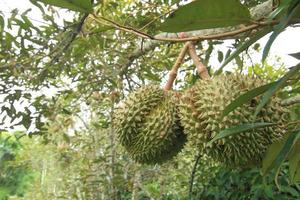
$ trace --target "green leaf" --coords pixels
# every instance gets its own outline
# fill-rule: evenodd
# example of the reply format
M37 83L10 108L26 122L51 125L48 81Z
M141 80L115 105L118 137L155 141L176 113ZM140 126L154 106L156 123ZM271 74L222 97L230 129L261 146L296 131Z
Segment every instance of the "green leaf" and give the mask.
M269 27L258 32L254 35L248 40L240 44L239 45L235 51L227 57L221 66L215 73L215 75L217 75L221 73L223 68L237 56L242 52L248 48L250 46L263 37L272 30Z
M300 135L300 129L297 129L289 134L289 135L282 140L277 141L272 144L268 149L266 153L266 155L263 161L262 171L263 175L265 175L273 169L275 169L276 173L277 174L278 174L280 167L286 158L288 157L289 153L293 147Z
M223 62L224 56L222 51L218 51L218 60L221 64L222 60Z
M235 59L235 61L239 69L242 71L243 66L243 62L241 58L239 57L241 56L236 56Z
M289 162L290 178L291 182L294 183L298 181L300 181L300 153L299 155L300 149L300 142L299 137L298 139L291 151L288 157Z
M276 123L272 123L258 122L259 123L255 123L243 124L231 127L227 129L223 130L211 140L208 144L209 145L216 141L217 140L230 136L243 132L250 130L256 129L257 128L261 128L265 127L272 126L276 125Z
M289 4L292 0L283 0L279 2L280 4L277 8L270 13L267 19L268 19L268 21L274 20L274 19L282 13L288 8Z
M37 7L38 7L40 11L44 14L45 14L45 10L44 10L43 6L38 3L37 0L28 0Z
M285 28L288 24L290 20L293 16L294 12L300 7L300 1L298 0L293 0L290 4L289 8L286 14L281 19L279 24L274 27L274 30L272 34L266 44L264 48L262 58L262 62L264 62L268 54L273 43L277 37Z
M298 53L288 54L291 56L299 60L300 60L300 52L296 52Z
M87 13L91 13L92 11L92 4L90 0L35 0L38 1L43 2L43 3L55 6L69 9L75 11Z
M198 0L190 3L179 8L171 14L161 26L160 30L167 32L179 32L197 30L224 27L233 26L250 22L250 14L249 10L238 1L234 0L226 0L228 1L220 0L213 0L215 1L207 0Z
M254 117L254 121L257 115L261 110L267 103L274 93L282 87L286 85L287 80L288 80L296 74L296 72L300 70L300 64L299 64L290 69L290 70L286 75L281 78L266 91L262 97L261 101L260 102L255 111Z
M1 33L4 29L5 23L4 19L2 15L0 15L0 31Z
M227 115L235 109L248 102L255 97L259 95L264 93L265 92L277 82L273 82L256 88L249 91L241 95L235 99L228 105L227 105L223 111L221 119Z

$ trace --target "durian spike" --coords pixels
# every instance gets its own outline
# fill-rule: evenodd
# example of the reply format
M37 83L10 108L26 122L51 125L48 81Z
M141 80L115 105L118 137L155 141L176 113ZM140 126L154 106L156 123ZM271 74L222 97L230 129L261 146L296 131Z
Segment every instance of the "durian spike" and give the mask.
M208 79L210 79L210 76L206 67L200 60L198 56L197 55L195 46L193 42L188 42L188 45L190 57L191 57L197 69L199 75L203 80Z
M179 67L180 67L187 52L188 48L190 42L189 42L185 43L185 44L181 50L181 51L178 57L177 57L176 61L171 70L169 73L169 77L167 82L164 88L164 90L166 90L167 91L172 89L173 83L177 76L177 74Z

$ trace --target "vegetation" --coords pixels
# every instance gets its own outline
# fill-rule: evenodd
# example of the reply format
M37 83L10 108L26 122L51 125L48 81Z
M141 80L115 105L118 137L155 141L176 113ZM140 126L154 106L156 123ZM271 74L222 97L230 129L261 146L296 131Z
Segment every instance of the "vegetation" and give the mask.
M122 0L118 1L100 0L29 0L42 17L37 20L29 16L31 9L22 12L14 8L10 13L0 12L0 97L1 101L0 126L0 199L37 199L77 199L81 200L106 199L173 199L300 199L300 194L300 97L300 65L288 66L268 55L274 41L287 27L299 24L300 0L285 0L281 1L263 0L239 1L205 0L189 2L177 0L163 1L152 0L142 1ZM220 113L221 120L232 115L255 100L249 115L249 124L242 121L227 124L207 141L207 145L221 146L223 140L241 136L245 133L270 129L280 131L279 135L284 135L267 147L262 159L253 166L234 167L218 162L193 144L191 136L187 136L187 142L179 153L166 162L160 159L160 164L139 164L133 160L130 152L131 144L124 149L119 134L124 134L125 140L128 132L120 126L118 110L130 93L145 85L156 84L165 90L186 91L201 79L205 80L230 73L243 74L260 79L264 84L239 93L224 106ZM280 104L288 110L288 119L276 121L259 121L269 101L280 98ZM265 47L256 42L268 33L272 33ZM261 54L262 63L251 63L251 56ZM67 11L73 18L69 21L59 17ZM132 126L136 132L141 130L142 123ZM229 50L221 51L220 46L226 44ZM299 60L299 51L290 55ZM219 61L218 67L213 61L214 57ZM177 127L177 122L172 121L172 127ZM157 117L152 113L150 120Z

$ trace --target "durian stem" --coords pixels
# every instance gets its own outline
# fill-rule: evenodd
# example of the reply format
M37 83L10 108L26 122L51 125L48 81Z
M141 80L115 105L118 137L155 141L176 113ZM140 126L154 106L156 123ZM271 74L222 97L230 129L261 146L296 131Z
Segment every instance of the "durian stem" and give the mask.
M189 42L185 43L185 44L181 50L180 54L179 55L176 60L176 61L171 70L169 73L169 77L167 82L164 88L164 90L171 90L173 85L174 80L176 79L178 70L183 61L184 58L187 52L189 45L190 42Z
M195 46L193 42L189 42L189 45L188 43L190 57L191 57L197 69L198 73L201 78L205 80L206 79L210 79L210 76L206 67L200 60L196 52L196 50Z

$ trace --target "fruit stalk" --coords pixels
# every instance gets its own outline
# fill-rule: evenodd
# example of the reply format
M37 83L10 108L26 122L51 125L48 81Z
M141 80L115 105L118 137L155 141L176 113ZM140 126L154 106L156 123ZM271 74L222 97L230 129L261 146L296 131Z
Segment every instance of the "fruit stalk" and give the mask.
M196 50L195 46L193 42L188 42L188 47L190 56L192 59L197 69L199 75L201 79L210 79L210 76L206 67L200 60L196 52Z
M183 62L183 60L187 52L189 45L190 42L186 42L182 49L181 50L180 54L179 55L176 60L176 61L171 70L169 73L169 77L167 82L164 88L164 90L171 90L173 85L174 80L176 79L178 70L180 66Z

